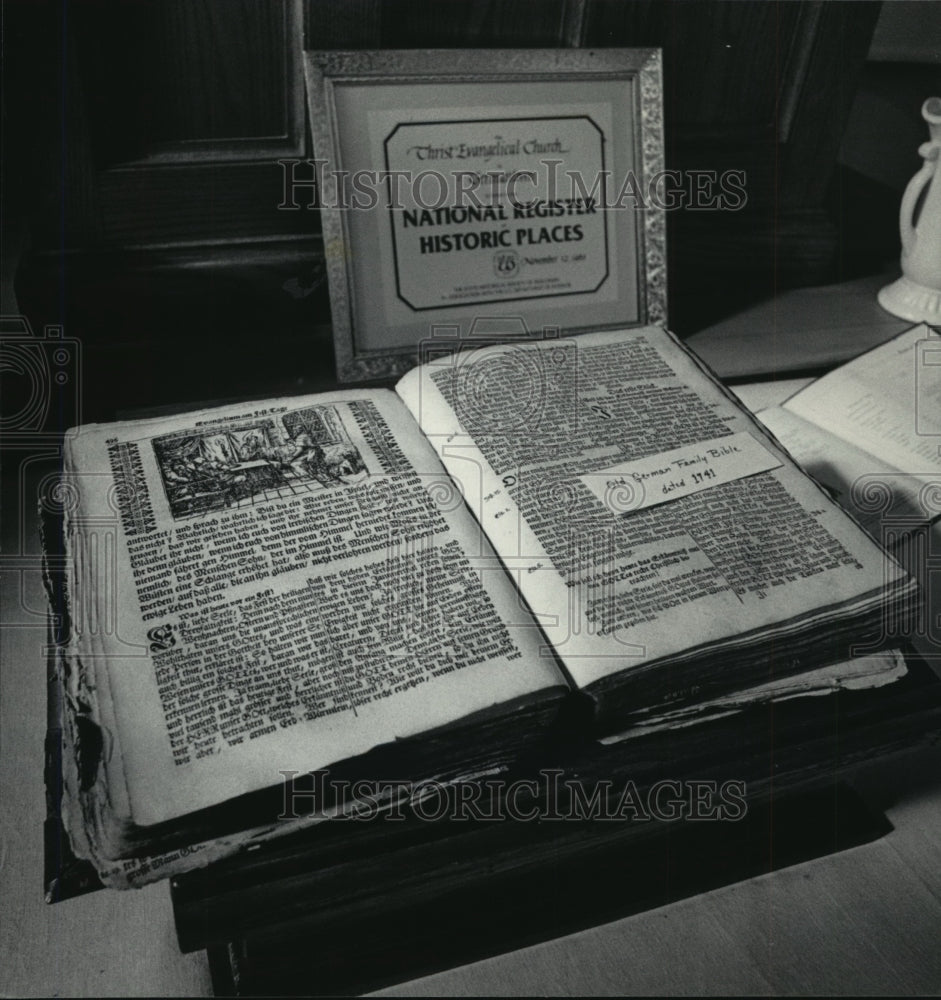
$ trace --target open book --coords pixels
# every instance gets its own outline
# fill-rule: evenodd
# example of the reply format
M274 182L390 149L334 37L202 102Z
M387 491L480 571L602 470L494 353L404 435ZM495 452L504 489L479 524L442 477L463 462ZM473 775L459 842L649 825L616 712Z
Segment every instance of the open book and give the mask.
M320 800L310 823L352 807L358 779L444 783L496 772L545 735L565 701L588 733L619 733L656 710L668 714L890 645L887 626L914 603L916 585L790 458L671 334L651 327L489 347L439 356L411 371L393 391L356 389L78 429L67 440L64 525L71 634L60 658L67 703L65 821L77 854L91 858L112 885L145 880L219 857L251 839L285 832L284 778L325 768L344 779Z
M803 467L834 492L842 503L879 542L892 543L892 534L938 519L941 514L941 337L927 325L920 325L865 353L801 389L781 405L762 410L757 415Z

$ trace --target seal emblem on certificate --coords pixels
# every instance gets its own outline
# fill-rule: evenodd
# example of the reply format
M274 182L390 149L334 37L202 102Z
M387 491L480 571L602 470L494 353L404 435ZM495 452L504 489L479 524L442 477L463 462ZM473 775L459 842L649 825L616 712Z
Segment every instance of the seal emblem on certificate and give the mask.
M576 115L403 122L393 125L383 142L389 188L388 210L397 297L414 311L594 293L609 279L610 269L604 133L589 114Z

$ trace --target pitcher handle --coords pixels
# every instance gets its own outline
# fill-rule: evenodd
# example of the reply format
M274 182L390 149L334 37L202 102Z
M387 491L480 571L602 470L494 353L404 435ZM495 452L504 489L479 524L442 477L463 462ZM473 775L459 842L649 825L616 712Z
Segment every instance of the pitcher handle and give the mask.
M900 231L903 253L910 254L913 250L918 236L914 225L913 217L919 196L927 184L934 177L941 147L941 143L930 141L919 146L919 153L925 161L921 168L911 179L905 190L900 207Z

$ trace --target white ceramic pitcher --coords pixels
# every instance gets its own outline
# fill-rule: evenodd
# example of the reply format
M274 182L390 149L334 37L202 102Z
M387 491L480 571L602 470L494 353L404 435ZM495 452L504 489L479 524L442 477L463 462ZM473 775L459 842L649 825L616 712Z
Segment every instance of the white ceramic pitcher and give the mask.
M930 97L922 106L922 115L928 124L930 139L918 149L925 162L907 185L900 207L900 229L902 246L901 261L902 277L880 290L878 300L881 306L895 315L913 322L941 323L941 168L938 163L941 152L941 97Z

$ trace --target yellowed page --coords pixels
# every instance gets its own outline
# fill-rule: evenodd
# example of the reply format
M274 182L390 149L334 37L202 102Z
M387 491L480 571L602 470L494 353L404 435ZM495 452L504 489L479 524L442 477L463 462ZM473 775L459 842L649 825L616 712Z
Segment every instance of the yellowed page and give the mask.
M134 823L154 824L243 793L280 783L282 769L310 770L562 683L552 659L539 656L538 631L429 445L394 393L356 391L227 407L169 418L85 428L71 444L71 463L80 481L83 517L110 520L115 547L116 620L98 641L87 640L82 651L106 671Z
M785 401L784 408L869 453L892 468L937 483L941 470L941 336L923 324L908 331L827 374Z
M495 347L437 359L406 375L396 387L456 480L573 679L582 687L624 669L800 616L814 616L841 602L870 599L884 584L903 574L761 430L757 423L661 328L650 327ZM737 480L645 507L644 480L630 482L617 472L624 464L653 456L668 461L674 449L741 434L751 436L771 462L740 468ZM677 482L701 472L694 446L685 466L675 468ZM597 477L599 489L588 488L590 477Z
M884 527L889 527L885 516L891 512L892 523L897 526L900 514L914 517L921 508L918 499L922 484L919 478L902 474L900 470L780 406L757 412L757 417L775 436L804 470L830 489L840 504L855 517L877 542L883 543Z

